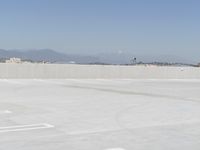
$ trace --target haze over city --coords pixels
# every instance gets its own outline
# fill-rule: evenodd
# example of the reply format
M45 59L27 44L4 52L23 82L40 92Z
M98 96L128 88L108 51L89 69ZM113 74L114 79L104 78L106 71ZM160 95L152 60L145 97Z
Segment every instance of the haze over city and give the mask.
M200 36L200 32L199 28L200 24L200 9L199 11L200 2L196 0L169 0L165 1L155 0L150 1L146 0L135 1L129 0L103 0L99 1L87 0L36 0L32 1L22 0L2 0L0 3L0 16L1 20L0 37L0 48L9 50L12 49L53 49L60 52L68 53L89 55L103 53L130 53L134 55L146 55L151 56L170 55L181 58L184 61L194 63L199 62L200 48L199 42Z

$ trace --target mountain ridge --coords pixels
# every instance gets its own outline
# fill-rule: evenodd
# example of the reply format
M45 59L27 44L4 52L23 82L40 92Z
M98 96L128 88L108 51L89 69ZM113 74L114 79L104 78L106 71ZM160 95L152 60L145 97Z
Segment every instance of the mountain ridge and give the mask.
M188 60L182 58L182 57L171 55L157 55L149 54L143 55L139 54L133 55L134 54L123 52L125 53L102 53L90 55L74 54L67 54L50 49L41 49L21 50L20 49L10 50L0 49L0 59L3 60L8 59L14 57L20 58L23 60L29 60L35 62L39 62L43 61L51 63L68 63L89 64L131 64L133 59L133 58L137 58L137 62L149 63L153 62L180 63L185 63L190 64L192 63Z
M55 51L51 49L46 49L28 50L24 51L20 50L8 50L0 49L0 58L3 59L8 59L12 57L15 57L20 58L23 60L39 61L46 61L52 63L68 63L72 62L81 63L91 63L95 61L97 61L98 58L93 56L87 56L75 55L71 55Z

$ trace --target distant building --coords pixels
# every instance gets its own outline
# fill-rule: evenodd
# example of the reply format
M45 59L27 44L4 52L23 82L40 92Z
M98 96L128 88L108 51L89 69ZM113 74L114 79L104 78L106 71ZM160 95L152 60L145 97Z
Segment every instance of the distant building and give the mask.
M18 63L22 63L22 62L21 58L17 58L13 57L14 58L11 58L5 61L5 63L15 63L13 64Z

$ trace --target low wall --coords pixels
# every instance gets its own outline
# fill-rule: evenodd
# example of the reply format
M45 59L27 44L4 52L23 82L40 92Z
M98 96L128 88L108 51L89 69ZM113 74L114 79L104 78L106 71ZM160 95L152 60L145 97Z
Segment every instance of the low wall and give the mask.
M124 78L147 79L200 79L200 68L190 67L167 67L145 66L122 66L100 65L81 65L59 64L2 64L4 63L0 64L0 78L56 78L81 78L79 79L84 78L82 79L89 78Z

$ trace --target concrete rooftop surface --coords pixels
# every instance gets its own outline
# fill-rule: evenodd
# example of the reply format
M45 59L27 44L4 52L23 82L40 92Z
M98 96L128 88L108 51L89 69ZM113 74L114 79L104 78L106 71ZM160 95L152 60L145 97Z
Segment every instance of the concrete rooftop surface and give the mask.
M43 79L0 79L0 150L189 150L200 150L200 79Z

